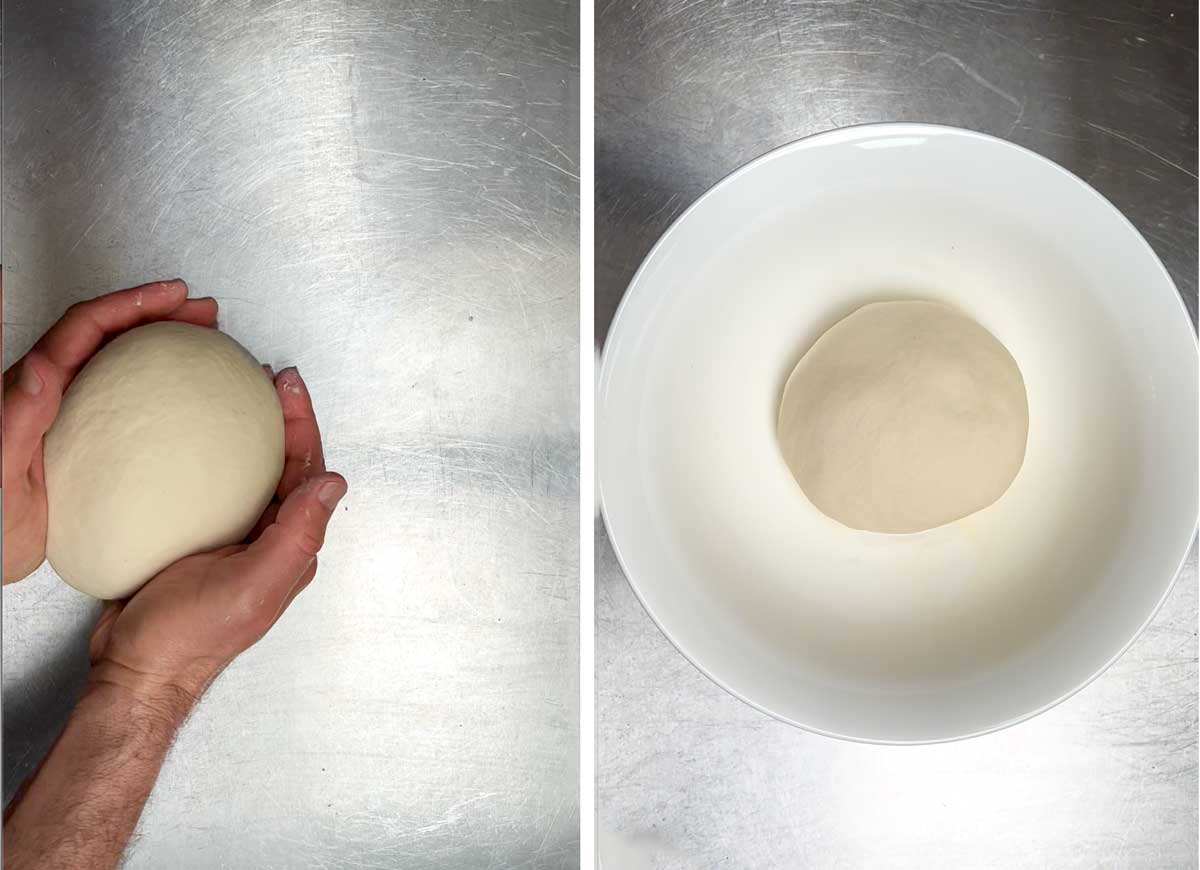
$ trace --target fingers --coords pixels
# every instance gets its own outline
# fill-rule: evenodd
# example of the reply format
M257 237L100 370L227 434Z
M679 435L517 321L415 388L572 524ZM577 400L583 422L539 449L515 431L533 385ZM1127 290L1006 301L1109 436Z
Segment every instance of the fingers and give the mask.
M327 526L338 503L347 492L347 484L339 474L324 473L310 478L294 489L281 506L275 521L238 557L241 568L228 579L248 602L247 607L270 618L262 630L270 625L286 605L293 590L314 566L317 555L323 545Z
M38 343L37 348L55 365L71 375L96 352L106 337L146 321L164 318L184 305L187 295L187 287L181 280L147 284L98 297L72 306Z
M309 393L296 368L287 368L280 372L276 380L276 388L285 420L285 466L278 489L278 496L285 499L299 485L310 477L324 473L325 469L321 436Z
M294 367L284 369L277 377L270 365L263 365L264 372L274 379L285 422L285 465L277 491L277 498L284 499L309 477L325 473L321 436L309 394L302 378ZM249 541L257 540L275 521L281 505L276 501L268 507L249 536Z
M34 453L58 412L65 389L78 370L109 337L133 326L159 319L171 319L203 326L216 326L217 302L210 298L187 300L187 286L181 279L143 285L103 296L72 306L23 359L5 374L3 405L4 464L7 471L28 468Z
M280 507L275 521L247 551L272 566L288 566L292 581L300 576L323 546L326 528L333 512L347 491L347 484L340 474L326 472L312 477L294 489Z
M53 364L61 369L67 382L109 337L138 325L158 320L169 319L205 326L215 326L218 304L211 298L187 300L188 287L181 279L155 282L101 296L72 306L35 346Z
M11 474L29 472L34 454L57 415L62 400L64 385L61 371L51 364L40 352L32 350L11 371L3 392L3 479L6 486L12 481Z
M209 296L195 299L189 299L168 315L166 319L177 322L183 322L201 326L213 328L217 326L218 305L217 301Z

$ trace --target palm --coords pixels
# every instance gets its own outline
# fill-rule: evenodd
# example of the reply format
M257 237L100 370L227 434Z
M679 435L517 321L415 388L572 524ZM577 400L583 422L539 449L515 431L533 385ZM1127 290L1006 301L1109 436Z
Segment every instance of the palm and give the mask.
M215 636L209 615L215 610L207 599L212 597L209 580L217 561L213 555L203 554L180 561L157 576L124 605L113 603L103 616L95 634L102 644L92 652L94 658L104 657L131 674L163 684L199 685L193 693L198 695L206 673L215 672L225 658L223 650L216 650L199 661L187 657L185 652L207 637ZM148 669L143 663L155 663ZM188 673L193 667L197 674Z

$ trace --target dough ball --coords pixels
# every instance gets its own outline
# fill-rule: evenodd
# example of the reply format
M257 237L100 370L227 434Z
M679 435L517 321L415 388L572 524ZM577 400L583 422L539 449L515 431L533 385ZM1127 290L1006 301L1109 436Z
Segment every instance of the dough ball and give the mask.
M938 527L988 507L1004 494L1022 466L1028 433L1028 406L1023 378L1014 359L996 338L973 320L944 305L920 300L867 304L831 327L804 355L786 383L779 414L778 437L784 459L809 500L826 515L850 528L883 533L912 533Z
M234 340L214 329L168 322L141 326L116 338L92 358L72 383L44 445L49 511L47 554L52 567L69 585L102 600L126 597L168 565L186 556L238 542L248 534L272 498L284 466L284 426L281 408L272 383L257 361Z

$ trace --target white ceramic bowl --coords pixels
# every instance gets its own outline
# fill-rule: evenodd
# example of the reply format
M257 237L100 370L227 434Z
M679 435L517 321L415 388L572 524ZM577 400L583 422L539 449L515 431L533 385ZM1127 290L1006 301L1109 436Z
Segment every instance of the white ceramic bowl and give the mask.
M978 133L928 125L890 124L841 129L787 145L754 161L711 188L664 235L638 271L621 304L606 344L597 403L597 466L604 515L620 562L647 611L677 647L718 684L764 711L819 733L876 742L929 742L975 735L1015 723L1064 699L1103 671L1134 639L1162 603L1188 550L1197 515L1197 355L1191 323L1169 276L1145 240L1109 202L1078 178L1029 150ZM899 298L939 299L973 316L1004 343L1022 368L1031 409L1027 457L1011 489L993 506L955 523L917 535L891 536L848 530L815 510L791 476L777 449L773 426L784 381L802 354L828 326L867 301Z

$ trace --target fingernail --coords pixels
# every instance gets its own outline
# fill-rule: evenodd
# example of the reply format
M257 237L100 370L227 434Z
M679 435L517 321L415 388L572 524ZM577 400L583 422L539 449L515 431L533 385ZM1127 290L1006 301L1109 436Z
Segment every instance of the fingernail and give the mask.
M323 484L318 491L317 495L318 499L325 508L331 511L335 509L347 491L346 484L340 481L330 481Z
M38 396L42 391L44 387L44 380L35 370L29 359L22 363L22 368L19 382L21 389L32 396Z
M181 296L185 298L189 295L189 290L186 283L181 279L177 278L172 280L158 282L157 287L152 287L148 289L155 290L161 294L171 296Z
M300 395L303 390L303 382L296 367L292 366L282 369L279 373L278 382L287 393L294 395Z

